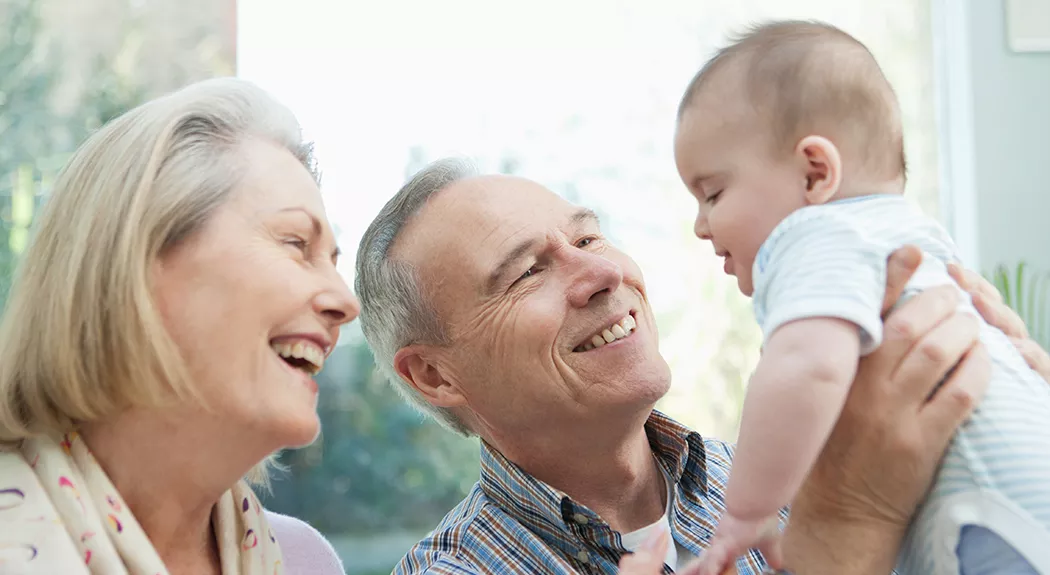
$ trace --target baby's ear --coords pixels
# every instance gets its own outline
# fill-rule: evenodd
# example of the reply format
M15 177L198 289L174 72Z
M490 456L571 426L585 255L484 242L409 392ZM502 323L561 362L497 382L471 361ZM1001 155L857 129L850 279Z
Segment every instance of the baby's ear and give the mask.
M824 137L815 135L810 135L801 139L796 147L796 155L804 162L805 182L805 195L807 204L812 205L824 204L833 198L838 191L841 183L842 173L841 157L837 148L831 141Z

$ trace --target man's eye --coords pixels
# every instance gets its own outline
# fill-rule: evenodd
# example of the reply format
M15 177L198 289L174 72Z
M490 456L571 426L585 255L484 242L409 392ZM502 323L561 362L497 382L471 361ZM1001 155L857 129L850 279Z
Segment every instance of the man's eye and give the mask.
M539 273L540 269L534 265L527 270L516 279L514 283L516 284L521 281L529 278Z
M301 238L295 237L284 240L284 244L292 247L304 253L306 253L309 247L309 243L305 240Z
M598 241L601 238L594 236L588 236L577 241L576 246L578 248L583 248L588 246Z

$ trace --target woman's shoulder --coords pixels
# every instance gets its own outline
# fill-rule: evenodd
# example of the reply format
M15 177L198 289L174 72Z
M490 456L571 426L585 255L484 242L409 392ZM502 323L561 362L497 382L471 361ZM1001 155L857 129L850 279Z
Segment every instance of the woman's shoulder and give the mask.
M306 523L293 517L283 515L267 510L266 514L271 528L280 545L287 573L291 575L344 575L345 572L340 559L328 540L315 529Z

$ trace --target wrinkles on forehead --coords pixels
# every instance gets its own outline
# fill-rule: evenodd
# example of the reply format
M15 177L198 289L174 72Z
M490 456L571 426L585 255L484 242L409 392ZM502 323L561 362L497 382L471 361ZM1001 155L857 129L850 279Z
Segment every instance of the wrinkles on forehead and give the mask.
M447 317L477 303L484 293L489 277L505 253L545 223L536 220L535 213L551 206L551 200L566 203L539 185L524 179L504 176L480 176L456 182L434 196L405 226L392 250L392 256L414 265L421 277L427 294L439 315Z

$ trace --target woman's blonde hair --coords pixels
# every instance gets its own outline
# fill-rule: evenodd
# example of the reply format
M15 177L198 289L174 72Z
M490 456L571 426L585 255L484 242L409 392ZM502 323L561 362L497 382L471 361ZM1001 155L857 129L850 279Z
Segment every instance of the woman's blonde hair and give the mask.
M233 78L203 81L139 106L107 124L79 147L57 180L15 278L0 329L0 442L14 442L33 435L71 431L80 422L98 421L128 407L159 405L172 398L197 397L179 352L166 331L151 294L151 269L158 256L196 231L229 196L247 168L236 150L247 139L263 139L287 149L316 177L310 145L303 142L299 124L292 113L255 85Z

